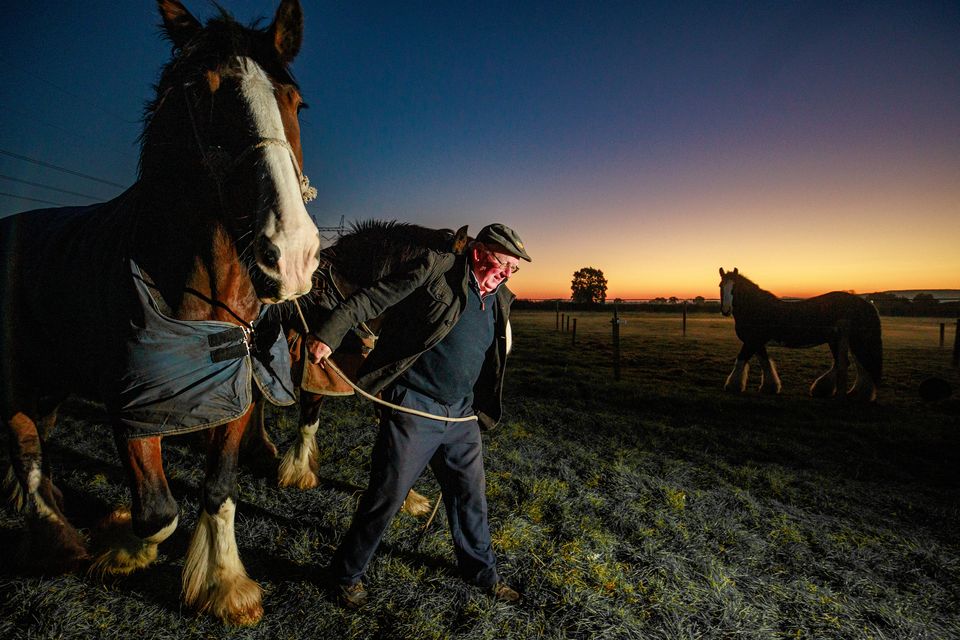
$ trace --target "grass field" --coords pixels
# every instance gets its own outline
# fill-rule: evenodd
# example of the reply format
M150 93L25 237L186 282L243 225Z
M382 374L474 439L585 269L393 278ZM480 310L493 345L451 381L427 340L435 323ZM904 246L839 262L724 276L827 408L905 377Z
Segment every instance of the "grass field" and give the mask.
M362 613L344 612L331 601L322 575L362 489L375 428L369 407L352 399L330 401L327 424L320 430L322 486L307 492L277 489L270 474L242 471L237 536L248 572L265 587L265 616L258 628L232 629L179 607L179 579L184 552L195 521L202 460L185 438L166 441L165 458L172 487L181 504L181 527L162 547L158 563L144 573L104 583L83 575L31 577L14 561L20 522L8 509L0 518L0 638L750 638L960 638L960 372L950 367L953 321L948 321L948 346L939 348L937 319L884 318L885 378L875 407L808 398L806 388L830 364L827 347L805 350L770 349L784 382L780 397L759 396L756 367L746 396L726 395L721 389L739 348L730 319L691 315L684 338L679 316L626 314L622 327L622 380L613 381L609 313L578 313L577 344L556 330L553 312L516 312L504 423L486 438L486 463L492 532L502 574L526 596L519 607L500 604L456 579L443 510L417 547L420 522L404 514L396 519L368 573L372 602ZM66 496L68 513L85 532L127 495L108 431L92 406L74 401L48 447L58 482ZM934 374L950 381L955 395L946 401L925 404L917 395L919 381ZM291 411L271 413L272 431L281 447L293 437ZM434 498L438 490L428 470L416 488Z

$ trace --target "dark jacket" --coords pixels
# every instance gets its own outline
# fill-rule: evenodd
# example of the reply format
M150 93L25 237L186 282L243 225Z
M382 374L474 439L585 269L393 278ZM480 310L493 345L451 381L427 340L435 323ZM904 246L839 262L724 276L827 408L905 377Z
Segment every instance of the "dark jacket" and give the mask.
M425 352L442 340L456 323L466 303L470 273L469 256L431 250L405 268L399 269L370 286L356 291L333 310L328 319L313 332L317 338L335 350L347 332L360 323L384 314L383 327L375 348L360 368L357 384L370 393L376 394L393 382ZM491 428L498 423L502 414L501 398L506 358L510 307L516 296L504 285L500 285L494 296L497 306L494 340L487 352L481 373L474 387L474 407L482 427Z

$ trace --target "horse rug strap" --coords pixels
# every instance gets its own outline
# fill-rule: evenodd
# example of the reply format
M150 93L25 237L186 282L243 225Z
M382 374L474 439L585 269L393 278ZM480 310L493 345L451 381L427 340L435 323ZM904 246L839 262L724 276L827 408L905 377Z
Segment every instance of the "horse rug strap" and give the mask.
M286 342L278 326L263 327L264 331L274 330L278 333L265 354L252 350L254 329L222 321L185 321L165 316L150 291L148 282L137 265L131 260L131 270L144 318L143 326L134 326L125 346L127 364L119 387L117 416L128 428L128 438L184 433L211 427L234 420L245 414L253 400L252 379L270 402L279 405L294 404L293 384L290 376L291 364ZM265 323L266 306L254 327Z

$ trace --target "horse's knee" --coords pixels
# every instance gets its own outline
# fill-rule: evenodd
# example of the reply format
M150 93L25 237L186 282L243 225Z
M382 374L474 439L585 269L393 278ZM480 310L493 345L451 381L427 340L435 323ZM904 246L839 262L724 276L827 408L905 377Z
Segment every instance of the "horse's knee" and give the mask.
M326 396L309 392L301 389L300 407L301 425L305 425L318 423L323 403Z

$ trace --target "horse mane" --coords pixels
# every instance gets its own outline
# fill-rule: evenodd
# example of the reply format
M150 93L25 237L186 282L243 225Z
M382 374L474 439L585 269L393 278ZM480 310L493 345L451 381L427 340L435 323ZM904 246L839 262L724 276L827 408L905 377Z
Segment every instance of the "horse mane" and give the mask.
M449 250L453 231L446 229L432 229L409 223L371 219L353 223L349 232L341 237L330 247L324 250L323 254L341 275L358 287L368 286L405 264L416 260L431 250L440 251Z
M771 302L780 301L779 297L769 291L762 288L740 272L732 274L736 280L736 286L737 290L734 296L734 300L740 297L744 294L753 296L767 302Z
M371 285L381 278L406 265L416 261L430 251L450 251L454 233L449 229L431 229L415 224L375 219L352 222L350 231L338 238L335 243L321 251L320 267L314 275L313 290L295 302L284 302L272 307L284 325L290 324L298 329L303 326L298 313L306 313L311 327L315 321L313 315L317 309L329 308L338 303L339 295L332 292L325 271L329 265L335 273L335 278L350 287L339 292L348 297L353 290Z

